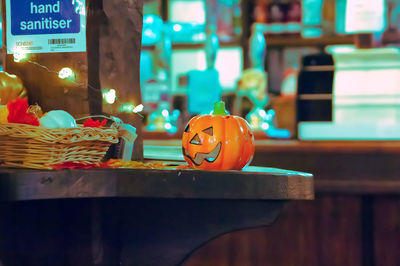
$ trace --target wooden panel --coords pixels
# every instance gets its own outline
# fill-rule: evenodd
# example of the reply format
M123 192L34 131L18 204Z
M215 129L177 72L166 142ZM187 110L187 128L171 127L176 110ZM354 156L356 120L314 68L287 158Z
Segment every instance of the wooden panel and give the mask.
M393 196L387 196L385 197L380 197L375 199L374 206L374 217L373 221L375 256L375 266L396 266L400 265L400 198Z
M352 266L362 265L362 230L361 225L362 221L361 210L361 199L354 196L331 196L327 195L321 197L321 201L317 203L318 205L316 220L314 226L318 228L316 236L318 246L316 250L320 260L319 265L354 265Z
M186 262L185 266L202 266L206 265L221 266L227 265L238 266L283 266L294 265L298 266L343 265L362 266L361 233L361 201L358 197L350 196L324 196L320 195L312 202L293 202L289 204L283 213L273 225L267 228L261 228L232 233L216 239L198 251Z
M65 260L63 231L59 229L64 223L62 215L60 212L60 202L41 202L35 201L27 207L17 203L13 204L0 203L0 252L1 262L5 265L28 265L32 262L36 262L39 265L60 265L60 262ZM26 215L22 220L20 215L22 212ZM48 215L51 211L52 215Z
M252 165L275 167L287 169L295 169L299 171L317 173L318 177L316 180L316 189L321 192L366 193L374 193L379 194L400 192L400 183L398 177L400 173L400 164L398 164L398 158L400 155L400 142L358 142L354 141L342 142L318 142L282 141L258 141L256 144L256 151Z
M23 201L19 202L0 202L0 265L25 266L84 266L105 265L114 266L119 265L138 266L178 266L192 250L215 236L238 229L271 224L276 218L282 208L284 201L226 200L139 199L84 199Z

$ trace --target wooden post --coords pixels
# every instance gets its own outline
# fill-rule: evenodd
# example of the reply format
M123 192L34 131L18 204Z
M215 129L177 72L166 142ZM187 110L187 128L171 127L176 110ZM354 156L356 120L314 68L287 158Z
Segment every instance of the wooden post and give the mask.
M29 102L33 104L37 103L46 111L59 109L68 111L76 117L80 117L90 114L102 114L102 99L101 88L114 88L117 92L117 96L120 102L137 105L141 103L140 82L140 65L141 39L143 20L143 0L112 0L108 1L96 0L86 0L87 16L86 34L87 38L87 52L30 54L29 62L14 62L13 54L7 54L6 39L6 30L2 30L5 49L3 50L4 64L4 70L20 77L28 91ZM136 114L128 114L112 113L111 115L119 116L125 122L133 125L137 129L138 137L135 143L134 159L143 159L142 130L142 118ZM51 71L58 71L65 67L70 67L76 74L76 84L58 78L57 73ZM3 29L6 29L6 22L5 0L2 0L2 13Z
M143 0L105 0L102 7L104 16L102 20L100 31L100 80L103 88L114 88L117 92L118 99L122 102L128 102L137 105L141 103L140 80L140 62L141 44L143 21ZM134 159L143 159L142 117L136 114L119 114L118 116L125 122L133 125L137 129L138 137L135 142Z

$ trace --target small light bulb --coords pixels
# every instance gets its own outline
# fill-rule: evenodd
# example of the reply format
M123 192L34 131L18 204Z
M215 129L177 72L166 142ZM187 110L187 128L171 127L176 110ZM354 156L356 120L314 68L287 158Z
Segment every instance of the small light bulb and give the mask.
M129 103L125 103L119 107L119 109L121 112L132 113L138 113L142 111L144 107L142 104L139 105L135 107L133 104Z
M176 32L178 32L182 30L182 26L180 24L176 24L173 26L173 30Z
M258 111L259 116L263 117L261 118L266 118L267 116L267 112L266 114L265 110L261 109Z
M123 112L129 113L133 111L134 107L132 104L127 103L122 105L121 105L119 109L122 113Z
M166 123L164 126L164 127L166 130L170 130L172 127L171 123Z
M165 117L168 117L169 113L167 109L163 109L162 111L162 115Z
M141 104L137 106L133 109L134 114L135 113L138 113L142 111L143 111L144 106Z
M67 79L72 78L74 77L74 73L71 68L65 67L63 68L59 71L58 75L60 79Z
M105 102L109 104L113 104L115 102L116 98L116 91L113 89L103 89L103 98Z
M14 50L13 54L14 58L14 62L21 62L25 61L28 57L27 53L23 50L19 48L18 48Z
M261 122L261 127L263 130L267 130L269 128L269 124L265 122L263 122L262 124Z
M143 21L147 24L150 24L154 22L154 19L152 15L147 15L146 17L145 15L145 20Z

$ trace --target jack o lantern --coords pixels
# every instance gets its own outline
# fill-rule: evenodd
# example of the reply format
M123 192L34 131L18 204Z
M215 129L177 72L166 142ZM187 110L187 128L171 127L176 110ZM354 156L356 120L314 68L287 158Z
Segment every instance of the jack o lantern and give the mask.
M255 150L254 137L248 124L243 118L236 116L230 115L226 112L224 102L216 102L214 112L210 115L200 115L191 119L185 128L182 139L182 149L185 160L193 167L201 169L212 170L240 170L251 162Z

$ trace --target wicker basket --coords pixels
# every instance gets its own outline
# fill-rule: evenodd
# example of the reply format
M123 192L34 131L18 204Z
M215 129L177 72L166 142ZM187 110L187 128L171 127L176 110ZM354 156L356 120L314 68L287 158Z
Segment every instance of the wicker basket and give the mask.
M23 168L44 169L52 169L52 165L68 162L91 164L100 162L111 144L118 142L118 131L113 128L102 129L98 128L84 127L65 129L46 129L41 127L22 124L0 124L0 166Z

